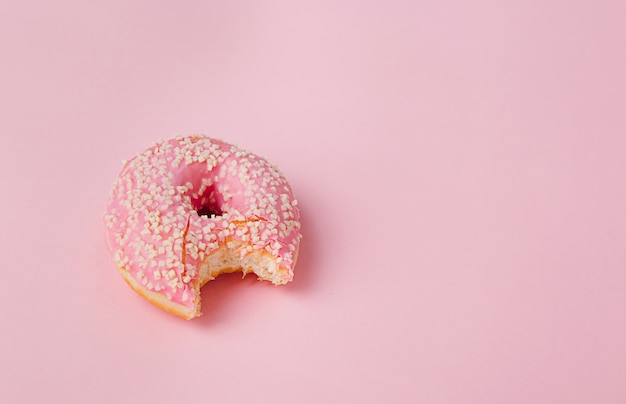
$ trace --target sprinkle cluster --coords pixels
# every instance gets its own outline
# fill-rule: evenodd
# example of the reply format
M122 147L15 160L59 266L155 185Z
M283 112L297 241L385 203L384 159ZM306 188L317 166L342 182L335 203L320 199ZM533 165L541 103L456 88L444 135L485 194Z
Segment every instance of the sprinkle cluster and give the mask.
M123 163L122 170L114 184L105 218L109 241L118 267L131 273L139 283L149 290L164 294L169 300L192 307L196 298L193 283L198 277L198 268L212 252L224 245L235 250L242 258L254 251L262 250L272 255L277 263L291 276L296 252L300 241L299 211L291 189L284 176L264 159L222 141L202 136L188 136L160 142L132 159Z

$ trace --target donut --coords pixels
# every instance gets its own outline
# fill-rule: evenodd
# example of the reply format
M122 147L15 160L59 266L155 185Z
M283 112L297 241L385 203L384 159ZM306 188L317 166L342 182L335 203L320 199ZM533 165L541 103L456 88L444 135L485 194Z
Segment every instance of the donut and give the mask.
M292 281L301 238L300 213L291 187L281 172L263 158L220 140L200 135L192 135L161 141L122 164L121 172L114 183L104 217L108 244L119 272L131 288L150 302L166 311L187 319L201 315L201 287L221 274L240 271L245 275L253 272L258 279L281 285Z

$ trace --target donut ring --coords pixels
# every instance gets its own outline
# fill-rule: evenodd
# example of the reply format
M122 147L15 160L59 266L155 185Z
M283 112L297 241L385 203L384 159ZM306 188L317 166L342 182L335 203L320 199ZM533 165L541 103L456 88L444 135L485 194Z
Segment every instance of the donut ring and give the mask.
M114 184L104 218L109 246L113 253L116 265L125 281L139 294L155 305L173 314L189 319L200 316L200 288L207 282L224 273L242 271L244 276L252 271L261 280L267 280L278 286L292 280L301 237L299 209L290 186L283 175L264 159L220 140L202 136L186 136L160 142L124 163Z

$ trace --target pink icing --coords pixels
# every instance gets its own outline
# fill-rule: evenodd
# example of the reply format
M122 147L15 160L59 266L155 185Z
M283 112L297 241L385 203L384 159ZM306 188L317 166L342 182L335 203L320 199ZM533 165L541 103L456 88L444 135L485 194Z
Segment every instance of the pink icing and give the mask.
M262 250L272 255L279 264L282 273L281 284L293 278L293 267L300 240L299 210L291 188L282 174L264 159L222 141L202 136L188 136L160 142L123 164L121 172L114 184L105 216L109 244L117 265L128 272L146 289L162 294L172 301L193 308L196 297L192 282L198 279L198 266L222 244L244 246L238 250L242 257L254 251Z

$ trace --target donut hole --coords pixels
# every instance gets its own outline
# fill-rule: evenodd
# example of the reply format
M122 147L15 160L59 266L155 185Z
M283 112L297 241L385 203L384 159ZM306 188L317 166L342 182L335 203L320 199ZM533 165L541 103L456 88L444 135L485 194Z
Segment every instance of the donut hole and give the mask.
M223 213L220 209L212 206L201 206L200 208L196 209L196 211L199 216L216 217L221 216Z
M199 216L214 217L218 217L224 215L223 206L224 198L217 190L215 187L207 187L201 195L192 195L191 199L193 207Z

